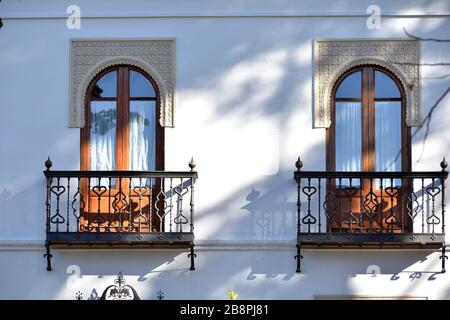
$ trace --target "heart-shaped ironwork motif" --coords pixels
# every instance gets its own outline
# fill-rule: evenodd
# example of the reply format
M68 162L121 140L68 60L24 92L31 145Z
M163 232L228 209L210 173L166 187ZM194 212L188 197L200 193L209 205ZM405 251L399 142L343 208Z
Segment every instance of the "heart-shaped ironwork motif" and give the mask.
M57 185L59 186L52 186L51 188L51 192L57 196L58 197L65 192L65 187L63 186Z
M317 192L317 188L313 186L306 186L302 188L303 193L309 198L310 198Z
M441 191L442 190L438 187L427 187L426 190L427 194L428 194L433 198L438 195Z
M148 191L148 187L144 186L136 186L134 187L133 188L133 192L141 198L142 196L143 195Z
M107 188L104 186L97 185L92 187L92 191L98 196L96 197L99 197L107 191Z
M384 219L385 223L389 225L393 225L398 224L399 220L394 214L391 214L390 216Z
M440 224L440 220L439 217L438 217L434 214L431 215L431 216L426 219L427 224L432 225L436 225Z
M184 186L184 187L177 186L173 188L174 192L180 197L182 197L189 192L188 188Z
M186 224L188 223L188 219L184 215L180 213L180 215L174 218L174 223L177 224Z
M316 220L315 216L314 218L311 214L306 215L302 220L302 223L308 225L315 224L317 220Z
M65 220L63 216L62 216L58 213L54 215L53 215L50 220L52 224L61 224L65 222Z
M389 196L393 198L393 197L397 196L398 192L399 192L399 188L395 187L387 187L385 188L384 189L385 193Z

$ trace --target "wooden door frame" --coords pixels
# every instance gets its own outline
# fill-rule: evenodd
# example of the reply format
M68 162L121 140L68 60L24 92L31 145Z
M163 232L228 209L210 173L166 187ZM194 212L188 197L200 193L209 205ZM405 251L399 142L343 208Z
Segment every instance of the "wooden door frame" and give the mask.
M401 143L402 171L406 172L411 171L411 128L406 125L406 94L400 80L390 71L378 66L370 65L363 65L347 70L335 83L332 90L330 113L331 122L330 127L326 129L326 171L336 171L335 119L336 92L342 82L351 74L358 71L361 71L361 99L357 100L361 102L361 120L362 132L367 132L367 134L361 135L362 171L375 171L375 110L375 71L383 72L393 80L399 90L401 97ZM412 186L412 182L403 180L401 193L402 207L405 208L408 202L408 196L411 191ZM334 178L329 185L327 182L327 193L330 191L337 195ZM369 181L363 181L362 190L358 194L365 194L370 190ZM412 224L410 220L406 227L412 230Z
M159 88L156 81L152 78L144 71L137 67L124 65L110 67L103 70L95 76L89 85L85 95L85 125L80 131L80 170L85 171L90 171L90 104L93 91L95 85L100 78L106 74L114 70L118 71L117 84L116 109L116 145L121 145L121 149L116 147L116 171L129 170L128 167L129 135L128 127L129 117L129 70L137 71L147 78L153 86L156 96L156 101L155 105L156 109L155 119L156 127L156 141L155 170L165 171L165 128L159 123L161 108L161 102ZM123 134L119 133L120 128L127 131ZM128 69L128 72L123 72L124 68ZM120 84L124 85L120 89ZM119 126L119 120L121 123ZM128 110L128 112L123 111Z
M129 101L133 99L130 97L130 79L129 75L131 70L138 72L149 80L152 85L155 92L155 117L156 131L155 138L156 142L155 151L155 170L160 171L164 171L165 163L165 130L160 123L161 101L159 88L156 81L152 78L143 70L134 66L124 65L116 65L105 69L100 72L93 78L86 91L85 98L85 125L80 131L80 169L83 171L90 171L90 105L95 85L102 76L112 71L117 71L116 95L115 99L116 103L116 149L115 156L116 167L114 171L129 171L129 112L130 108ZM89 213L91 205L91 198L96 196L89 188L88 181L81 179L81 186L82 194L88 195L85 199L85 213ZM155 179L155 188L149 187L150 199L156 199L155 196L159 193L160 187L160 183L159 179ZM110 197L110 194L116 194L119 189L115 186L112 190L108 190L102 197ZM125 185L123 185L121 190L126 194L130 188L127 179L124 179ZM138 98L134 100L150 100L148 99Z

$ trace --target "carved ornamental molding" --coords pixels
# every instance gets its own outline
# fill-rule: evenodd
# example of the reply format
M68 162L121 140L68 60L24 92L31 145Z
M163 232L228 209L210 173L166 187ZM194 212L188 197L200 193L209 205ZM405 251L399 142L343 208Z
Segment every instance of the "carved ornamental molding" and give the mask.
M84 115L85 95L87 88L94 77L104 69L112 66L124 64L136 66L148 73L157 82L160 99L160 124L165 127L173 127L175 78L175 40L171 39L143 40L103 40L71 40L70 53L70 98L69 127L76 127L80 128L84 126Z
M406 123L410 126L419 126L421 122L420 94L420 44L419 40L401 39L375 39L371 40L315 40L314 45L314 112L314 128L326 128L330 126L330 101L333 87L339 77L351 68L363 65L375 65L383 67L395 74L402 84L406 95Z

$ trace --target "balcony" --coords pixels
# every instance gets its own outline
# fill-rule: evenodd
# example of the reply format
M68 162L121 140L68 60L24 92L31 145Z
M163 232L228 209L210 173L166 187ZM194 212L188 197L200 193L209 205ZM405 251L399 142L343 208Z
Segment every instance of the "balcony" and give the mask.
M301 249L305 247L326 248L425 248L442 250L442 272L445 272L445 181L448 175L445 158L441 163L441 171L412 172L334 172L302 171L303 164L299 157L294 175L297 186L297 272L301 272Z
M119 247L150 248L189 248L189 255L191 262L190 270L194 270L194 185L197 178L194 161L189 162L190 172L159 171L51 171L52 163L49 158L45 163L47 169L43 172L47 180L46 211L46 246L47 270L52 271L50 247L79 248L115 248Z

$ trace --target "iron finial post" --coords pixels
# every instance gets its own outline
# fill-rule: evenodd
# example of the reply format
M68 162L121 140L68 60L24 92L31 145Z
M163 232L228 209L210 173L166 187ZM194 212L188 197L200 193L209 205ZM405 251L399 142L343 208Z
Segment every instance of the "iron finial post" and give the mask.
M191 157L191 161L189 162L189 166L191 170L189 171L193 172L196 166L196 162L194 161L193 157Z
M295 165L297 169L297 171L301 171L302 165L303 167L303 162L301 160L300 155L295 163Z
M48 158L45 162L45 166L47 171L50 171L50 169L52 166L52 162L50 158L50 156L48 156Z
M442 171L446 171L446 169L448 166L448 164L445 158L446 157L444 157L440 164L440 165L442 169Z

